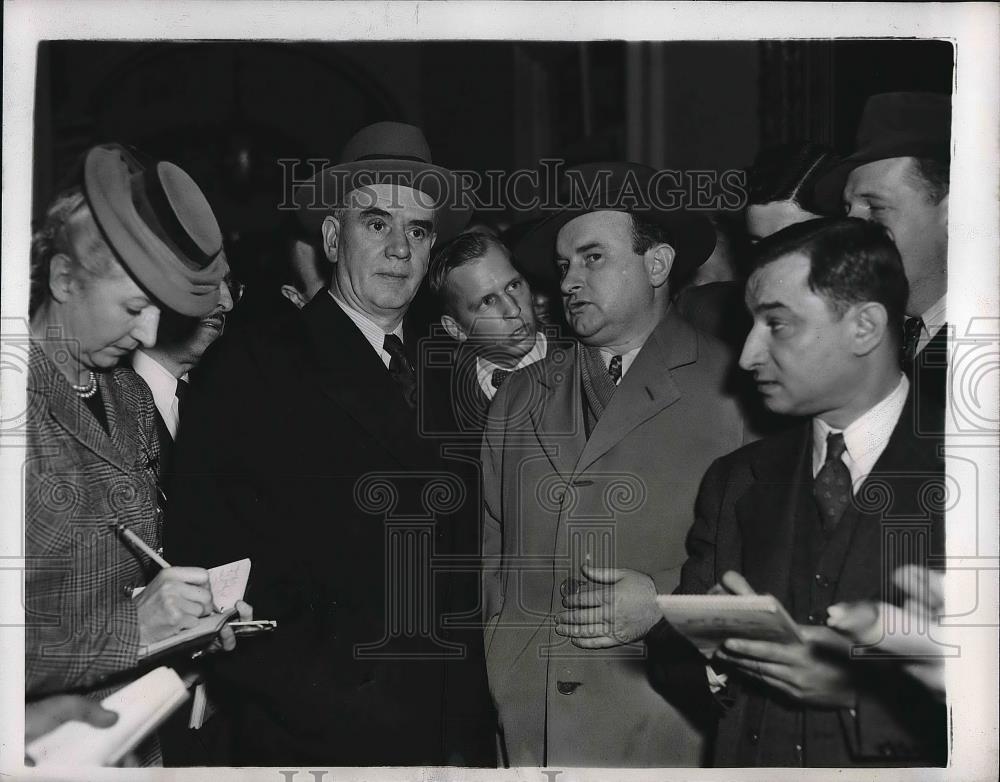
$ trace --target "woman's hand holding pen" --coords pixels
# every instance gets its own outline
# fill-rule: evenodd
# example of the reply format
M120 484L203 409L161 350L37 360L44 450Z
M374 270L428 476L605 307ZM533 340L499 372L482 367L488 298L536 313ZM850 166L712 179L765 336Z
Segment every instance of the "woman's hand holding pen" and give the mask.
M144 646L163 639L191 626L201 617L214 612L213 598L209 586L209 577L205 568L191 567L167 567L159 572L140 594L134 598L139 622L140 644Z

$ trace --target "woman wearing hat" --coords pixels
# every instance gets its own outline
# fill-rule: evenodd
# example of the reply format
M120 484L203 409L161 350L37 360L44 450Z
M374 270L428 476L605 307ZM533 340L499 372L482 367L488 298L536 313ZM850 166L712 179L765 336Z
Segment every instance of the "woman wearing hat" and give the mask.
M181 169L166 162L144 168L121 146L94 147L86 156L82 183L61 193L53 202L32 244L31 341L29 358L26 535L29 562L26 593L26 693L29 699L69 689L89 689L123 682L114 676L137 666L141 647L172 634L213 608L205 570L198 568L158 568L146 551L160 548L162 511L158 510L153 401L141 380L130 370L116 368L137 345L152 346L164 307L193 317L207 314L216 304L226 267L218 225L200 189ZM139 585L147 588L133 599L131 593Z

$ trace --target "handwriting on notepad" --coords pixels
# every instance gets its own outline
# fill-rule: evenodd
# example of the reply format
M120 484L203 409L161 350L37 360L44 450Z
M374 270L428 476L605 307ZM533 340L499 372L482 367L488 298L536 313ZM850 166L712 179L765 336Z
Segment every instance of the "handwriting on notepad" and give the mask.
M209 569L210 588L213 596L213 600L218 610L224 612L232 609L237 601L243 599L248 581L251 561L247 558Z

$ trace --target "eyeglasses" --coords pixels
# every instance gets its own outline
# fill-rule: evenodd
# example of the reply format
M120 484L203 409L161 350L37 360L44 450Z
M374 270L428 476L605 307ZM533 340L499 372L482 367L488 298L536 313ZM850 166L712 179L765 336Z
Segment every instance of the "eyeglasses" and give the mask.
M231 297L233 300L234 304L240 301L244 294L246 289L245 283L236 281L231 274L227 274L223 281L229 290Z

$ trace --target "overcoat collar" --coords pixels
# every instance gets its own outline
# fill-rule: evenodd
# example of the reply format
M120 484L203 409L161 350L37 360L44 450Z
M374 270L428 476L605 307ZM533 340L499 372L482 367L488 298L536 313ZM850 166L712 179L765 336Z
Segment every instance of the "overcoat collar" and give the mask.
M544 405L532 416L536 431L556 469L566 477L585 471L637 427L680 399L681 393L670 371L696 361L698 356L697 333L670 308L641 349L588 440L584 432L579 348L566 352L560 361L560 349L553 350L543 365L545 371L535 374L538 390L544 397Z

